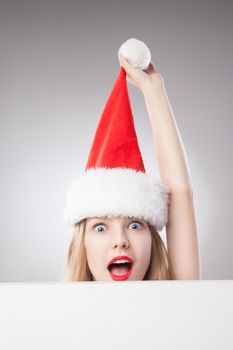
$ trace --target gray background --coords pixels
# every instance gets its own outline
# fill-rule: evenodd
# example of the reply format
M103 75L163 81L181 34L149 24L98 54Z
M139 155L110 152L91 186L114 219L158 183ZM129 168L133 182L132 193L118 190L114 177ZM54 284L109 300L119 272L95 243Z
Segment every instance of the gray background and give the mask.
M119 71L117 52L121 44L129 38L134 37L144 41L151 50L152 60L163 77L168 95L186 151L192 176L201 254L201 270L203 279L233 279L232 236L232 141L229 137L232 133L232 44L233 26L232 21L233 7L230 1L140 1L63 1L0 1L0 42L1 54L0 77L0 157L1 161L0 232L0 282L37 281L59 281L67 250L72 234L72 228L65 223L63 218L64 202L67 189L74 177L83 173L99 119ZM134 87L128 86L138 139L147 172L158 176L158 169L154 152L152 134L142 93Z

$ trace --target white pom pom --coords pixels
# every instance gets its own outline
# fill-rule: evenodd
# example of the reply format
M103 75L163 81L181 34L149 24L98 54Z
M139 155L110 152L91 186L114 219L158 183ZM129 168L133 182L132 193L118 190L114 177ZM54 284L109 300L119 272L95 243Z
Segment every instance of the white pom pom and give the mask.
M144 42L141 41L135 38L131 38L122 44L118 51L121 54L135 67L140 69L143 70L147 69L151 61L151 54L149 49Z

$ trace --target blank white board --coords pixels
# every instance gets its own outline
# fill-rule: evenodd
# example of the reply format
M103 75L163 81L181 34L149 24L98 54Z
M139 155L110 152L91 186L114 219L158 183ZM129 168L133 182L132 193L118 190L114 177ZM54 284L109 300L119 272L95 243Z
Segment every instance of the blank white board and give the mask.
M66 283L0 283L0 349L15 350L32 350L109 349L176 349L180 350L221 349L227 350L233 349L233 281L224 281L164 281L88 282Z

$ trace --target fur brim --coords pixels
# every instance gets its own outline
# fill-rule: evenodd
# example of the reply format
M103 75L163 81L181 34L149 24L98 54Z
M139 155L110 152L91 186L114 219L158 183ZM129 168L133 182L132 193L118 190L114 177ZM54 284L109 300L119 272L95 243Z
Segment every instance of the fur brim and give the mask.
M91 168L82 175L74 180L68 191L65 206L65 221L69 224L73 225L85 218L90 217L111 216L109 217L122 216L126 216L142 218L152 225L158 230L162 230L168 219L168 192L160 180L143 172L124 168L115 168L111 169L103 168Z

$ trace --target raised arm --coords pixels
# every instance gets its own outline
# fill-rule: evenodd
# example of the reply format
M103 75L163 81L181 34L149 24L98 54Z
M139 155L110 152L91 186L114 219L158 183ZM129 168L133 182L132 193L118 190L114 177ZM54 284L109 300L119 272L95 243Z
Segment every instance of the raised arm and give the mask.
M141 90L143 94L152 129L156 157L158 162L161 179L169 191L169 200L168 223L166 227L167 243L168 255L175 275L178 280L200 279L200 268L198 234L193 197L193 189L189 172L187 159L182 141L166 92L163 78L156 70L152 62L146 71L141 71L135 68L123 57L118 55L120 63L127 72L127 80Z
M152 128L156 157L158 162L161 179L169 190L169 209L168 222L166 227L167 245L168 253L172 267L177 279L185 280L188 279L200 279L200 262L199 253L198 234L193 197L193 191L187 159L182 141L166 92L162 78L161 83L161 88L153 88L153 84L147 87L144 91L144 97Z

